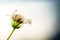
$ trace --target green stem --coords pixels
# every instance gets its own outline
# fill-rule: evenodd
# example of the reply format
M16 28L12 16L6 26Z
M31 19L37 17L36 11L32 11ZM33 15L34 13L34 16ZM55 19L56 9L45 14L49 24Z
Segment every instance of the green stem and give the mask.
M8 40L9 40L9 39L15 30L14 27L12 31L10 34L7 39Z

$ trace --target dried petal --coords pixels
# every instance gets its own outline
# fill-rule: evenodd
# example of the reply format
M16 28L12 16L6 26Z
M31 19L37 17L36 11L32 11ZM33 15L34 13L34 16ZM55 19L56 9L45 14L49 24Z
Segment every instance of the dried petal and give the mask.
M23 16L22 15L14 14L14 16L12 16L12 19L20 23L23 23Z

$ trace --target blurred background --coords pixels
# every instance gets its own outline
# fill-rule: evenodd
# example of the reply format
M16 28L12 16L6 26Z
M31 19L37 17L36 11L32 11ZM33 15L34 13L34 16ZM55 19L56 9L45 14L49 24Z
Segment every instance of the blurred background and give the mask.
M32 24L31 25L27 24L21 25L23 26L19 29L16 29L12 36L11 36L10 40L59 40L60 36L59 32L58 28L59 30L58 26L59 28L58 20L59 22L58 17L58 7L59 9L58 5L58 1L54 0L28 0L30 1L26 0L0 0L0 40L6 40L6 39L11 32L12 31L11 22L11 17L6 15L12 15L15 10L17 9L18 11L18 13L22 14L25 18L29 18L32 19Z

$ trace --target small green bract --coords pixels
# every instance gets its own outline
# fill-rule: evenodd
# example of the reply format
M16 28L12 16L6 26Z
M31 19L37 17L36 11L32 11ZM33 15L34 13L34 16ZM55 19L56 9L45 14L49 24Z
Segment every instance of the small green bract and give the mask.
M12 26L14 29L19 29L21 27L19 23L15 21L13 21Z

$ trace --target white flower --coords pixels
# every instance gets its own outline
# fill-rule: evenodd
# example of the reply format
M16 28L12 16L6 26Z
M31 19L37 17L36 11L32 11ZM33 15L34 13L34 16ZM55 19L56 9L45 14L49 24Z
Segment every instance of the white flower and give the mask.
M31 19L25 18L20 14L18 13L14 14L13 13L11 17L13 21L12 25L14 28L18 28L19 24L21 27L21 24L26 24L27 23L31 24ZM14 13L17 11L16 9Z

